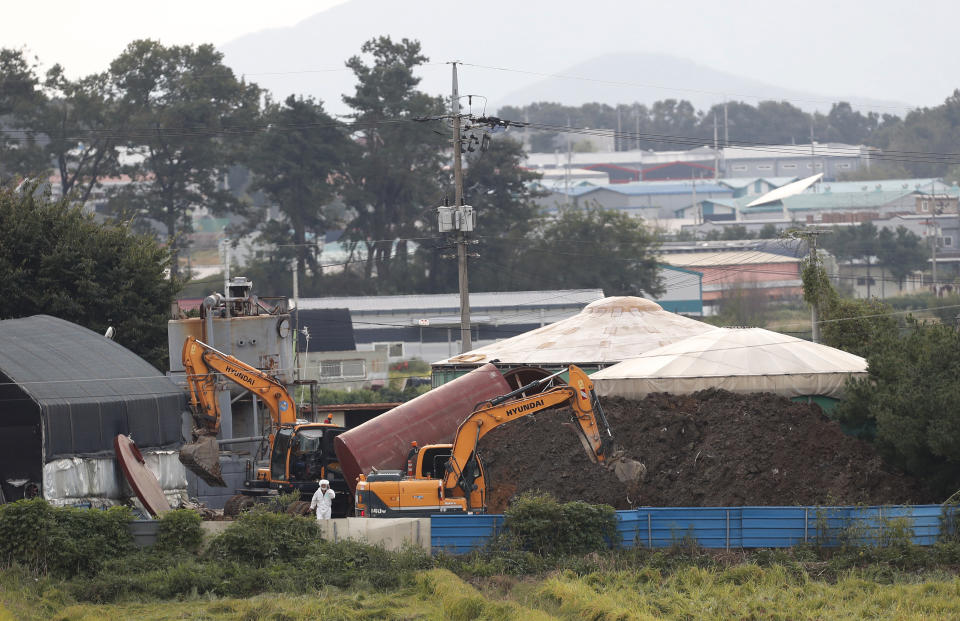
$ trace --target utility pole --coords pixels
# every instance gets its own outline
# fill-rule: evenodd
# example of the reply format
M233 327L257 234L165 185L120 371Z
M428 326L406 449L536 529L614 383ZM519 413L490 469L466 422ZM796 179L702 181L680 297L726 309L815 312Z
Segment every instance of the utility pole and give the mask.
M829 233L831 231L826 230L808 229L810 230L796 231L792 232L790 236L805 238L808 245L810 265L817 267L819 264L819 258L817 252L817 237L821 234ZM819 315L818 300L814 299L811 303L811 340L815 343L819 343L821 339L819 320Z
M713 130L714 158L714 179L718 179L719 165L718 133L717 117L716 112L713 113Z
M456 235L456 241L458 264L460 305L461 315L461 354L472 350L472 334L471 330L466 247L467 243L464 232L458 228ZM455 208L459 211L463 204L462 148L460 133L461 128L457 73L457 62L452 62L452 102L453 124L454 170L455 180Z
M811 154L811 175L815 175L816 173L815 147L814 132L814 123L813 116L811 116L810 132ZM813 189L815 193L817 190L817 184L814 184Z
M819 343L821 339L820 333L818 305L819 301L815 299L811 306L811 318L812 342ZM816 267L818 264L818 259L816 247L817 239L817 234L815 233L808 236L807 238L811 264Z
M614 141L614 151L626 150L622 148L622 132L621 111L621 107L619 104L617 107L617 134Z
M937 225L937 211L935 193L935 182L932 183L930 207L933 221L933 233L932 256L932 279L935 293L939 293L939 289L937 279L937 250L939 239L939 235Z

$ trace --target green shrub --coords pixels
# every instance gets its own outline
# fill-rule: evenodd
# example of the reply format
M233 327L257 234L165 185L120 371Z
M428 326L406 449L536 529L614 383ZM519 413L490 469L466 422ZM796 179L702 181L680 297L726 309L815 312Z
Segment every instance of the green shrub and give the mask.
M254 510L242 515L222 533L213 539L207 552L209 558L224 560L232 560L258 566L262 566L277 562L292 561L302 559L320 543L320 529L315 519L281 513L272 513L268 509L257 506Z
M550 494L526 493L517 497L505 511L504 527L523 549L543 554L561 555L566 554L580 554L607 549L619 542L616 513L612 506L604 505L593 505L578 501L560 504Z
M0 506L0 561L5 565L17 563L38 574L69 575L96 571L106 559L123 554L133 547L133 539L127 527L133 516L128 507L113 507L105 511L52 506L42 499L36 498L12 503Z
M171 551L179 551L194 552L199 549L202 539L201 523L203 518L196 512L186 509L168 511L161 515L159 529L155 546L158 550Z

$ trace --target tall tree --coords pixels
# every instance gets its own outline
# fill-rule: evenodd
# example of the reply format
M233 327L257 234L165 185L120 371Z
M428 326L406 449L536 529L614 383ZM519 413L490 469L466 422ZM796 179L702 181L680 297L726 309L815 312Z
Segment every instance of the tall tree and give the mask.
M17 190L0 187L0 319L47 314L74 322L101 333L111 324L116 330L116 340L161 369L167 368L167 348L166 325L171 302L179 289L179 281L164 277L170 254L150 237L135 235L127 226L116 224L99 225L77 205L65 198L53 201L38 191L36 183Z
M133 206L147 217L163 224L172 256L171 271L177 275L179 252L186 244L185 234L191 231L190 212L204 207L214 213L240 209L240 205L222 183L229 166L239 158L235 138L247 135L259 109L259 88L236 78L231 69L222 63L222 54L211 45L165 47L157 41L139 40L131 43L110 66L111 85L116 89L121 114L131 120L124 147L133 162L125 167L134 180L118 203L123 208Z
M929 254L929 249L918 236L901 226L894 232L889 229L884 229L879 233L876 253L883 265L891 273L898 283L902 287L906 277L915 271L926 267Z
M360 51L373 59L370 64L361 56L353 56L346 63L358 79L355 93L342 99L353 111L352 115L361 140L361 149L350 165L343 192L344 201L354 214L347 229L350 240L363 245L366 251L365 277L369 278L375 271L379 279L386 282L407 268L408 237L417 237L441 199L440 184L444 176L442 151L450 145L450 137L437 131L436 123L415 123L414 119L441 115L445 113L444 99L428 95L416 89L420 79L414 75L414 70L429 59L421 53L420 43L406 39L396 43L386 36L365 42Z
M16 176L44 175L49 167L37 140L36 134L28 128L24 118L35 109L43 105L45 99L41 90L35 66L22 50L5 48L0 48L0 127L8 131L0 132L0 184Z
M852 428L864 430L874 441L880 453L897 466L922 479L945 497L957 490L960 476L960 418L956 409L960 398L960 335L952 326L940 324L926 324L909 319L907 333L901 336L896 329L874 334L872 350L867 353L869 377L849 383L846 396L834 413L839 420Z
M334 200L345 171L345 164L356 146L348 138L344 127L325 112L321 103L309 98L291 96L282 104L267 101L263 116L266 129L253 140L246 159L254 175L252 190L260 190L279 207L292 234L275 241L293 243L299 275L304 276L308 267L316 274L317 256L315 242L334 224L328 205Z
M53 162L60 180L61 191L84 204L104 175L117 174L119 167L117 147L125 130L126 120L117 108L107 74L94 74L78 80L68 80L61 65L56 65L47 72L44 86L46 101L26 116L30 129L46 137L44 149L48 161Z
M597 205L562 208L556 219L545 223L537 240L532 241L525 265L528 286L563 288L599 287L608 295L657 295L663 292L663 285L659 278L656 253L657 242L655 233L645 227L642 220L615 210L604 209Z

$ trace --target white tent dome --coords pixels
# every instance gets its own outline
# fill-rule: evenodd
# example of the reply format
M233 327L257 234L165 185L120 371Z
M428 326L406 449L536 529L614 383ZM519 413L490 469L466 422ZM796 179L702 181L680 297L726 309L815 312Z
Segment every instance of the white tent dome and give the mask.
M631 358L649 350L715 329L707 324L666 311L655 302L639 297L622 296L604 298L590 303L576 316L437 362L432 365L472 365L497 360L505 364L550 365L583 364L589 363L610 364Z
M591 375L600 396L617 396L638 399L655 392L686 394L708 388L720 388L739 393L772 392L787 396L818 395L840 398L847 378L866 375L867 365L865 359L834 348L759 328L718 328L645 353Z

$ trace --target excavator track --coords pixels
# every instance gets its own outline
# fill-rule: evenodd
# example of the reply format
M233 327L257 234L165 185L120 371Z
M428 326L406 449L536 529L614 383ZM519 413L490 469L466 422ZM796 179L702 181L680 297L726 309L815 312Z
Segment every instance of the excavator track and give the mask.
M219 458L219 446L215 435L199 434L194 442L186 444L180 450L179 459L185 467L211 486L218 487L226 487L227 485L223 478Z

